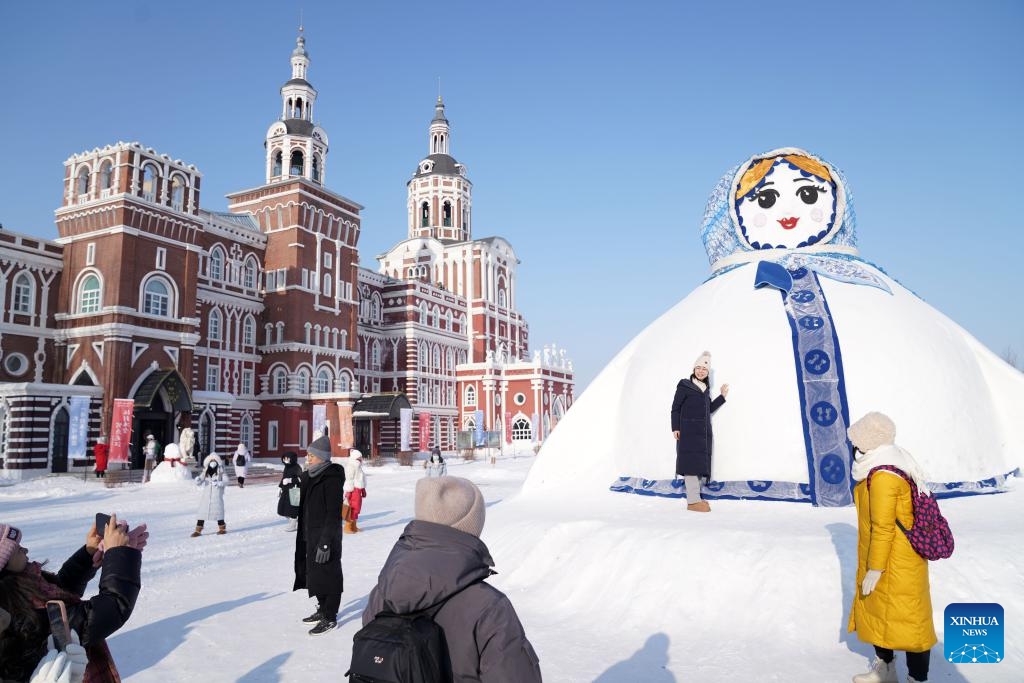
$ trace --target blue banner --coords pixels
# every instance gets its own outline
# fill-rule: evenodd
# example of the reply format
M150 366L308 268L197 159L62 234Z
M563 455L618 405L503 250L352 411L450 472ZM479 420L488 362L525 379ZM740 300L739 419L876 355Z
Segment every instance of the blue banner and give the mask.
M475 446L486 446L485 423L485 415L483 410L476 410L474 413L475 428L474 439Z
M86 443L88 430L89 406L89 397L81 396L71 396L69 403L69 412L70 416L68 438L68 458L70 462L76 459L84 459L86 454Z

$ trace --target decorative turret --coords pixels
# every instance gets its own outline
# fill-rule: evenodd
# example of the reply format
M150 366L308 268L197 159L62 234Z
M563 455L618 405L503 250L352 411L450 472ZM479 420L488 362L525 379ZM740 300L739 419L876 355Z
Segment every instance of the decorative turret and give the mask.
M429 126L429 154L419 164L407 186L408 196L409 237L431 237L444 241L466 241L471 239L470 223L472 183L468 180L466 167L449 155L450 133L449 123L445 116L444 103L439 94L435 107L435 114Z
M266 136L266 176L269 183L301 177L318 184L323 184L328 141L325 131L313 122L313 109L317 94L316 89L306 80L310 59L305 46L305 39L300 26L295 48L290 58L292 78L281 87L282 108L280 120L271 125Z

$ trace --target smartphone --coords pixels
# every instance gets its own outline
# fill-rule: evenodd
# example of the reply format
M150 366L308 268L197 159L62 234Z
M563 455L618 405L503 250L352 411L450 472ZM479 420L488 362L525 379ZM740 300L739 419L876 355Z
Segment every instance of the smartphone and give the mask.
M96 513L95 520L96 533L102 538L105 532L105 529L111 518L110 515L102 513Z
M50 627L56 650L62 652L66 650L67 645L70 641L70 634L66 610L64 602L59 600L52 600L46 602L46 609Z

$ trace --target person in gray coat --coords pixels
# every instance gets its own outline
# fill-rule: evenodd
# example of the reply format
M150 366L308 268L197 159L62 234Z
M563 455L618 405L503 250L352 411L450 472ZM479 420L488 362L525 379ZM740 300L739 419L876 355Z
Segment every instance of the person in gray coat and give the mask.
M470 481L459 477L444 476L419 479L415 492L415 518L406 527L390 554L369 597L362 619L364 627L382 610L404 615L445 602L433 618L445 633L454 683L495 682L540 683L542 679L538 658L509 599L484 580L495 573L491 568L494 563L485 544L479 538L485 520L485 507L481 491Z
M200 475L196 478L195 483L201 492L197 515L197 525L191 537L199 537L202 533L204 525L206 519L217 520L218 526L217 534L222 535L226 533L226 528L224 508L224 490L227 480L222 459L216 453L212 453L203 460L203 469Z

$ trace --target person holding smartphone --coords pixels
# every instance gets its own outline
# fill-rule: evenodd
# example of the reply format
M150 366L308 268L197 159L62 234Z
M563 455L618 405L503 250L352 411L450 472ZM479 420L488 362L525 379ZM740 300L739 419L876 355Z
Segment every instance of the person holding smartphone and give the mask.
M109 522L99 531L94 522L86 534L85 543L54 573L43 570L44 564L30 560L19 529L11 525L0 523L0 609L11 615L10 625L0 633L0 680L29 680L37 666L47 653L51 630L46 608L47 601L64 601L69 629L76 633L89 658L84 679L100 681L118 680L117 671L105 639L118 630L130 617L141 587L141 549L147 534L136 534L111 515ZM100 569L99 593L87 600L83 596L86 586Z

